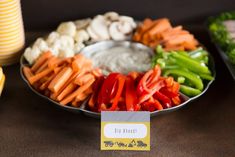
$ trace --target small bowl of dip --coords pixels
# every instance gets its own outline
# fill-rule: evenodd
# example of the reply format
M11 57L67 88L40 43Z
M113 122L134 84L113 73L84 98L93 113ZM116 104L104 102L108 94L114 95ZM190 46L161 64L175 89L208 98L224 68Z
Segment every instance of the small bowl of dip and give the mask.
M150 48L140 43L133 42L127 41L113 41L109 40L111 41L102 41L88 46L84 48L81 52L83 55L92 60L93 64L94 67L98 67L102 70L105 75L107 75L112 72L118 72L123 74L127 74L132 71L141 72L147 71L147 70L151 69L151 60L154 54L153 50Z

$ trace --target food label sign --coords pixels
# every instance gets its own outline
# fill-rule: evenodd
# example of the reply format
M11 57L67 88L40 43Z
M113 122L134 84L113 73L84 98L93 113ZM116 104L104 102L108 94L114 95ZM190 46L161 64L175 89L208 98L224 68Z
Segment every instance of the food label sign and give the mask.
M119 112L121 111L115 112L111 112L107 111L109 112L101 112L101 150L132 150L149 151L150 149L150 113L148 112Z

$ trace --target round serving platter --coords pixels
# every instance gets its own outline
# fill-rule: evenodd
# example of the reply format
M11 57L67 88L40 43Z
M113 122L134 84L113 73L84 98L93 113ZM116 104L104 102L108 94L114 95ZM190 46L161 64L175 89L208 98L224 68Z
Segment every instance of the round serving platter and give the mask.
M110 48L116 46L130 47L134 49L135 50L140 49L144 50L149 53L149 55L153 56L154 54L153 50L146 46L140 43L138 43L127 41L102 41L87 46L81 50L81 53L85 56L90 57L88 56L98 50L102 50ZM39 96L51 102L56 106L65 110L76 113L82 113L86 115L91 117L98 118L100 117L100 113L90 111L90 110L86 109L86 106L87 100L83 102L81 106L79 108L70 106L65 106L55 101L35 90L29 83L23 73L23 67L29 64L27 62L25 59L23 54L20 60L21 67L20 68L20 73L22 78L30 89ZM201 94L198 95L191 98L188 97L181 93L180 92L181 99L184 101L180 105L165 109L161 110L158 110L150 113L151 116L155 116L161 114L171 112L176 110L182 107L201 96L207 91L214 80L213 80L204 85L206 86L205 87ZM214 60L210 53L209 54L209 67L212 72L214 79L216 74Z

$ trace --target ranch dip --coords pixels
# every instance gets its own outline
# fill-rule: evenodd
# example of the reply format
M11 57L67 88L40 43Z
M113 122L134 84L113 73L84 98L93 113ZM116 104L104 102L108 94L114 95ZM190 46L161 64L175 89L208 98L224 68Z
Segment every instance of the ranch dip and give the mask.
M108 49L98 51L90 55L89 57L93 62L93 66L101 68L103 70L104 74L108 74L111 72L119 72L125 74L127 74L132 71L143 72L149 70L151 67L151 54L145 50L139 49L134 49L130 47L116 46L117 47L112 47Z

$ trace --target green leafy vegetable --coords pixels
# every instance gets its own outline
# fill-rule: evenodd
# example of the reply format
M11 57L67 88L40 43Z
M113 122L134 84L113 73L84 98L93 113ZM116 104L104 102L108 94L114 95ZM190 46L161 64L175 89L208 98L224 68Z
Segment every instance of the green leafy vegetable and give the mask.
M234 65L235 63L235 43L230 36L229 33L223 23L224 21L229 20L235 20L235 12L225 12L216 17L210 17L208 21L209 21L208 24L209 29L212 35L213 40L217 43L219 44L222 49L222 50L226 52L230 60Z

